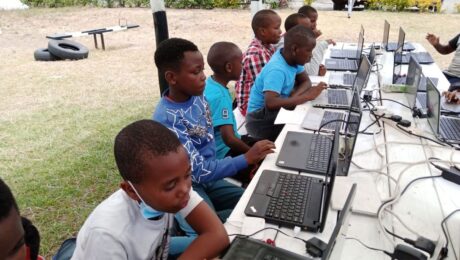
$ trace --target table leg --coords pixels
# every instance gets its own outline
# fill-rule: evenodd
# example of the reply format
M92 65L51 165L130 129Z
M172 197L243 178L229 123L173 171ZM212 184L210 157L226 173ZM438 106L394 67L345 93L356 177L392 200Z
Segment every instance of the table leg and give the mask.
M100 36L101 37L102 49L105 50L105 45L103 33L101 33Z
M94 42L96 50L97 49L98 49L97 39L96 34L93 34Z

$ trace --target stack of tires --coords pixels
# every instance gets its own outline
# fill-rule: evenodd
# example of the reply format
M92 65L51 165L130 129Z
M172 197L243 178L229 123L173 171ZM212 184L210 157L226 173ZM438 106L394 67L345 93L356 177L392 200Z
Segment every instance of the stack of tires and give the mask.
M65 59L73 60L77 60L84 59L88 57L89 50L83 45L74 41L66 40L50 40L48 44L48 48L39 48L34 52L34 56L35 60L40 61L48 61L67 60Z

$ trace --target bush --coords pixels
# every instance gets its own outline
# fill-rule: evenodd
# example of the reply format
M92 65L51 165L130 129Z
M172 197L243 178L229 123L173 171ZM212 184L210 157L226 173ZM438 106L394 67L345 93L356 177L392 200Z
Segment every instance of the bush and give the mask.
M459 12L460 14L460 4L456 4L455 6L458 14Z
M434 7L436 11L440 10L441 0L382 0L384 1L378 0L368 0L367 3L369 8L373 9L377 9L392 10L401 11L408 7L414 6L418 7L421 12L429 10Z
M240 7L240 5L242 1L238 0L214 0L214 7L219 8L236 8Z
M311 6L311 4L312 4L314 0L304 0L304 5L308 5Z
M203 8L210 9L214 7L214 5L213 0L166 0L165 3L166 7L179 8Z

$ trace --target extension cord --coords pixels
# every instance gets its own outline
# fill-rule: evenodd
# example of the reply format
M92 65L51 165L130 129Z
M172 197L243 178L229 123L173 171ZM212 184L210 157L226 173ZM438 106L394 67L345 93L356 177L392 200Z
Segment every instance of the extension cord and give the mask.
M394 114L391 111L387 110L385 106L375 106L373 111L375 115L380 116L385 115L385 117L390 117Z
M381 120L385 123L389 125L398 130L406 135L406 136L410 137L413 135L409 134L411 133L414 134L421 135L421 131L413 125L412 123L410 127L404 127L400 126L405 129L410 133L405 132L398 128L397 124L398 123L390 119L386 118L382 118Z

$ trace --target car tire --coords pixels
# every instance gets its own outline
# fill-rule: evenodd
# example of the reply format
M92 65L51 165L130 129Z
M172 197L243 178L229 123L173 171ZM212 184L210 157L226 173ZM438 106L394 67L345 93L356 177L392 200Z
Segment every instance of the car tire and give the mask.
M49 52L47 48L40 48L36 50L35 49L34 56L35 60L38 61L53 61L60 60L60 58L56 56Z
M79 43L73 41L67 40L50 40L48 44L48 50L54 55L62 59L66 59L75 60L84 59L88 57L89 50L83 45Z

